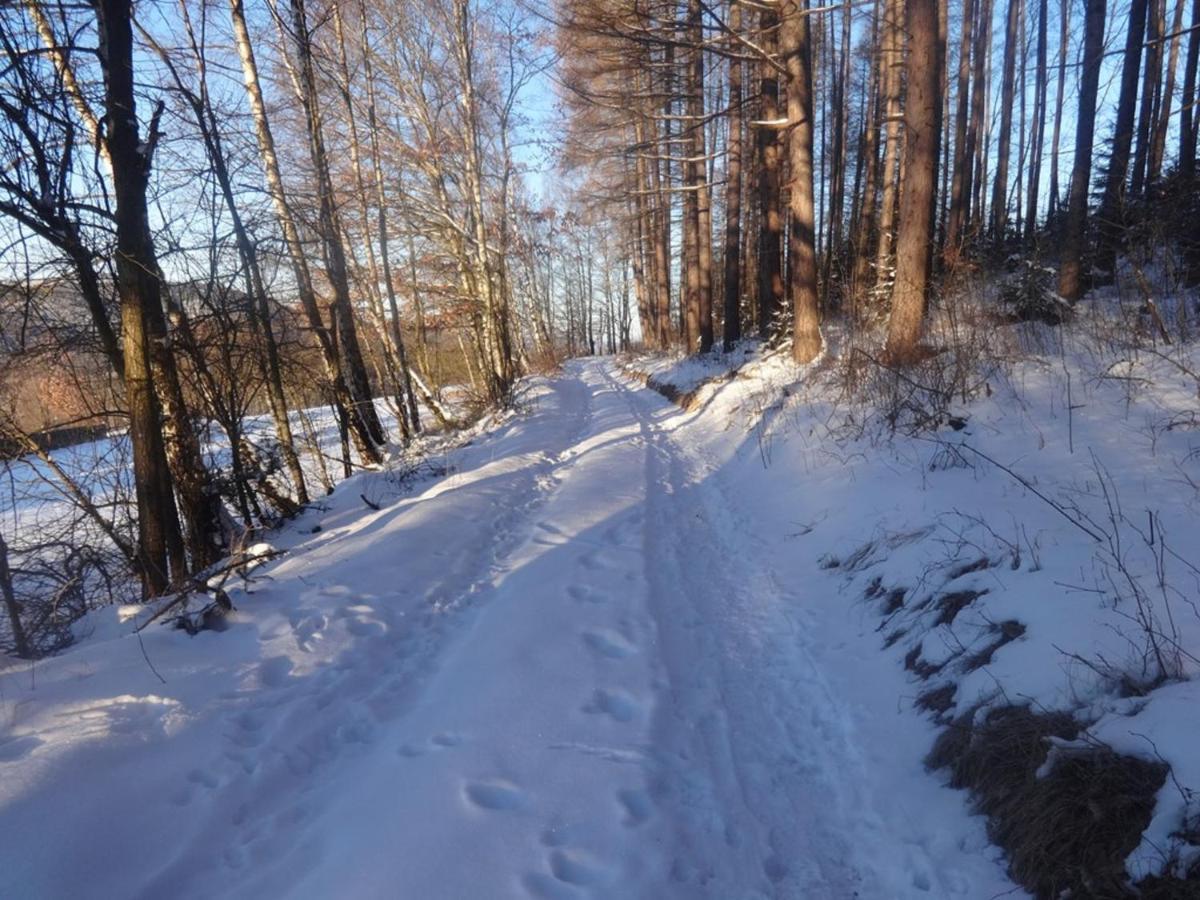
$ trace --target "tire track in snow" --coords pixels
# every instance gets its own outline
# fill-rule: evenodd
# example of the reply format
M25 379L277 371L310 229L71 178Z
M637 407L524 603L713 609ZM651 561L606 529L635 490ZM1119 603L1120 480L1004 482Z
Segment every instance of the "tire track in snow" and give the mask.
M471 616L508 572L508 559L534 536L536 513L561 486L558 470L569 462L569 451L588 430L591 417L591 393L577 379L559 379L552 384L557 400L554 408L533 413L547 417L568 413L555 446L529 453L506 491L492 500L495 516L459 536L459 546L444 549L448 573L417 603L400 610L386 598L357 592L339 583L302 590L303 606L291 612L290 621L300 651L316 649L329 628L343 628L349 643L336 660L304 678L292 678L289 660L266 659L253 679L255 690L229 696L222 756L188 774L187 784L169 799L202 820L194 835L149 884L141 896L207 897L218 883L225 894L245 876L245 895L254 895L262 884L278 891L305 873L304 825L317 819L322 801L311 795L328 791L343 756L373 743L420 698L422 685L431 677L448 643L469 629ZM463 795L473 806L490 811L514 811L528 802L522 790L500 778L465 783ZM400 759L459 746L462 736L438 734L423 749L409 742L396 749ZM348 537L340 536L300 559L307 568L324 570L326 553L336 561ZM303 575L287 571L287 560L275 569L273 590L285 590ZM401 517L422 501L387 508L371 517L373 523Z
M763 897L799 898L859 896L861 877L834 821L846 800L819 758L851 753L828 695L820 696L819 674L806 654L796 621L785 610L790 601L770 577L766 560L742 558L744 549L720 524L712 473L693 473L655 419L682 414L649 391L631 389L605 368L605 377L623 393L646 442L647 519L644 556L668 689L655 708L655 725L660 791L674 821L677 850L671 873L674 895L742 896L751 887Z

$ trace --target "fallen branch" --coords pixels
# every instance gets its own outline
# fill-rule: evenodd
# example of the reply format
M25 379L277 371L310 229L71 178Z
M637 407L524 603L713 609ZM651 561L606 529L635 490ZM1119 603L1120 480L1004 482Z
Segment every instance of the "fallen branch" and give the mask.
M137 627L135 631L140 632L172 610L183 607L194 594L211 595L215 598L199 610L192 612L183 612L172 617L169 621L193 634L211 625L213 617L220 618L235 608L224 589L224 585L235 572L246 578L250 566L258 565L282 555L284 551L269 548L256 553L244 552L224 559L191 576L186 584L153 613L148 619ZM211 583L214 579L219 579L215 585Z

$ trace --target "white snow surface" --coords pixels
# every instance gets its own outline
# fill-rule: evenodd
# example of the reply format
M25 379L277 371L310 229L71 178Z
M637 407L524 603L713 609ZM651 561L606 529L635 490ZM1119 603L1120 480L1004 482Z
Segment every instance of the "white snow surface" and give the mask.
M383 474L359 474L270 541L288 553L230 593L238 609L226 630L193 636L153 625L134 636L129 608L111 607L85 619L78 644L55 658L6 668L0 685L0 897L809 898L983 898L1014 890L978 816L920 765L934 727L909 711L910 694L860 608L847 604L797 535L822 510L796 469L765 470L754 432L717 426L620 377L610 362L582 361L525 389L525 411L451 454L452 471L370 511L360 499ZM843 474L825 498L853 485Z

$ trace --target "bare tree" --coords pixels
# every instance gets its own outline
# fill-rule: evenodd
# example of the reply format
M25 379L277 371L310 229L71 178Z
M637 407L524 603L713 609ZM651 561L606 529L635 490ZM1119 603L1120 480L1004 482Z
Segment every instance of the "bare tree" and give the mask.
M1082 295L1085 288L1083 263L1086 245L1086 224L1099 73L1102 58L1106 5L1105 0L1087 0L1085 9L1083 61L1077 117L1075 151L1058 283L1058 293L1069 302L1076 302Z

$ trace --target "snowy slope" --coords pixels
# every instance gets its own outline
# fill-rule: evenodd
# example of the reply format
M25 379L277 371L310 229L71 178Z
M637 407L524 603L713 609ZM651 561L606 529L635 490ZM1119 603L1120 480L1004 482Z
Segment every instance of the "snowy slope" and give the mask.
M310 510L275 543L292 551L233 596L239 610L227 631L196 636L150 627L143 646L110 613L93 617L94 634L61 656L0 675L0 897L773 897L834 898L985 897L1012 888L977 816L919 766L931 726L903 710L894 670L863 618L801 564L796 535L816 507L799 505L804 487L765 473L754 433L713 427L620 378L603 362L585 362L528 389L528 411L451 456L453 474L389 501L370 474L343 485L325 508ZM385 498L382 511L367 510L358 494Z
M1200 547L1193 528L1200 499L1200 441L1197 435L1198 349L1188 346L1139 351L1115 342L1098 345L1092 325L1040 336L1056 353L1029 355L990 374L987 395L956 408L958 426L907 436L891 432L876 406L849 401L833 370L799 373L776 359L754 364L698 393L672 433L700 467L718 472L728 511L747 510L737 526L774 574L819 612L810 624L820 650L839 644L856 659L846 678L844 659L822 658L820 670L833 673L836 697L859 701L885 718L889 701L898 740L867 741L868 769L887 772L931 749L935 725L911 722L918 701L945 691L941 723L984 722L990 710L1013 705L1069 713L1082 730L1077 739L1056 749L1051 761L1103 748L1168 769L1139 844L1136 829L1125 866L1131 879L1172 872L1181 877L1200 854L1195 823L1200 820L1200 681ZM858 658L863 641L845 638L846 616L857 618L860 638L873 640L875 651Z

